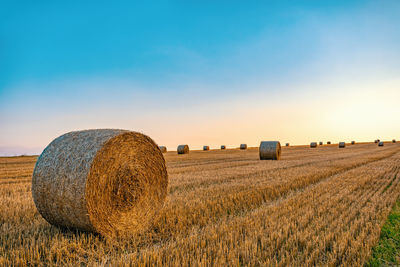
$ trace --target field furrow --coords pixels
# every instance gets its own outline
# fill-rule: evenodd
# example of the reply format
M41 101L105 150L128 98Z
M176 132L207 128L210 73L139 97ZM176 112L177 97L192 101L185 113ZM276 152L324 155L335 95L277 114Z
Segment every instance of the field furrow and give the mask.
M371 254L371 248L379 237L380 229L393 204L400 195L400 145L391 143L382 148L372 144L358 144L344 149L339 149L335 146L325 146L312 149L305 146L284 148L284 155L281 161L258 161L258 149L196 152L181 157L170 152L165 155L170 179L169 193L165 205L149 230L127 241L108 241L97 235L60 229L48 224L37 212L31 197L31 177L36 157L4 158L0 160L0 265L52 264L65 265L116 265L129 263L135 265L163 264L174 265L274 265L282 266L293 265L362 265Z
M201 262L206 259L215 258L221 259L219 264L272 264L276 262L283 266L302 262L306 265L334 265L338 264L351 265L358 265L365 261L369 255L371 245L378 239L380 227L391 206L399 195L400 184L398 179L392 180L398 173L397 169L393 170L391 166L400 164L398 154L394 157L373 162L331 177L326 180L282 201L277 201L270 205L266 204L248 213L244 213L237 217L229 217L178 240L169 243L165 250L169 252L181 249L180 253L176 253L176 262L185 261L189 263ZM157 250L150 249L144 252L131 255L131 260L137 260L142 263L153 260L147 254L158 254L161 262L170 255L162 253L164 249L157 248ZM187 249L193 257L185 258ZM266 259L260 263L253 259Z

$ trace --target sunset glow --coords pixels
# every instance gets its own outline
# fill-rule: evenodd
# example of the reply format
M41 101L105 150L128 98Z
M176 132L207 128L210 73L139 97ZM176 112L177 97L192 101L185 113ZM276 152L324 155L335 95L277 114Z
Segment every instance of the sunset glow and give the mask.
M331 1L315 2L312 8L305 0L290 4L282 2L278 4L259 4L257 8L244 5L229 7L216 3L182 5L166 3L157 7L118 3L111 7L105 4L28 4L21 8L11 5L0 12L0 38L2 45L0 56L0 155L37 154L54 138L68 131L93 128L121 128L143 132L170 150L175 150L178 144L186 143L194 150L208 144L212 150L223 144L236 148L241 142L256 147L261 140L278 140L295 144L307 144L312 141L363 141L400 139L400 51L399 47L400 3L396 1ZM123 6L125 11L117 15L112 11ZM72 9L81 10L73 16L69 15Z

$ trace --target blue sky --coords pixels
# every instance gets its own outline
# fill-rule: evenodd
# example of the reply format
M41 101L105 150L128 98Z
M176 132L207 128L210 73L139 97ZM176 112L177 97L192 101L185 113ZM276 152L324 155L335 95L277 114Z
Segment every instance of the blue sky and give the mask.
M38 153L54 138L67 131L90 128L124 128L143 132L173 150L180 143L188 143L195 148L207 144L214 146L224 143L232 147L243 142L256 146L261 139L276 139L300 144L328 138L334 140L350 139L369 140L377 137L390 138L400 134L399 108L394 99L400 99L400 1L261 1L250 4L240 1L204 1L195 3L162 1L152 4L116 1L72 1L64 2L44 1L3 3L0 11L0 154Z

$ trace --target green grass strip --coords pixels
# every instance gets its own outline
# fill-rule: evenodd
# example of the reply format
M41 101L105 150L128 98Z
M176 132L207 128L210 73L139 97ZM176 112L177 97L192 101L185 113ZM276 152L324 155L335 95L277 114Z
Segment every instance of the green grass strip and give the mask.
M400 200L398 200L394 206L386 222L382 228L379 243L374 247L372 252L372 256L369 262L365 266L375 267L376 266L399 266L400 264L400 228Z

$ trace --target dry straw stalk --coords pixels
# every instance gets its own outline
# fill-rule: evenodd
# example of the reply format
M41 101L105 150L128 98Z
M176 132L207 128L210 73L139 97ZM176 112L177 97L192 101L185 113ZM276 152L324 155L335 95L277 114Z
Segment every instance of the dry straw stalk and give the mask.
M167 194L168 178L164 158L159 148L152 139L140 133L123 130L109 129L97 129L71 132L58 137L47 146L38 159L32 176L32 193L35 204L39 212L49 223L58 226L96 232L108 237L121 236L128 236L145 230L154 218L163 204Z
M260 144L259 150L259 154L260 160L279 160L281 156L281 146L279 141L262 141Z

